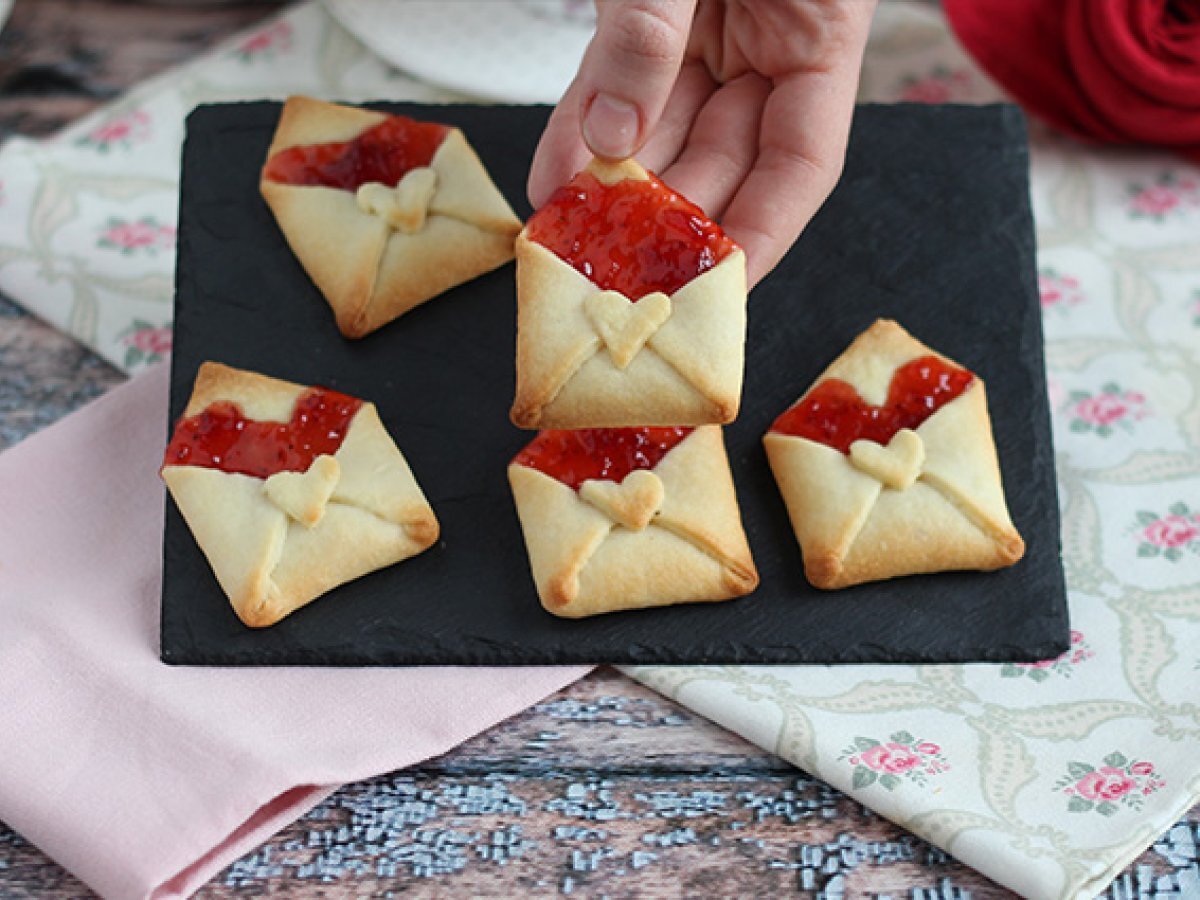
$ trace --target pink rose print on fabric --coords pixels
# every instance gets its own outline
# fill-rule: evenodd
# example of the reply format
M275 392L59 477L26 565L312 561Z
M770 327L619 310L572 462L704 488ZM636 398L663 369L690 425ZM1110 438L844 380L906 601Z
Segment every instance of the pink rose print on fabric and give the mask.
M1082 632L1071 630L1071 647L1056 658L1030 663L1004 663L1000 670L1000 678L1027 678L1036 683L1044 682L1054 676L1070 677L1079 665L1095 656L1095 652L1091 649Z
M1075 306L1084 301L1085 296L1081 289L1080 281L1072 276L1058 273L1055 269L1045 269L1039 273L1038 282L1041 305L1044 311L1052 309L1064 309Z
M132 221L114 217L110 218L102 229L96 245L102 248L117 250L127 256L143 253L149 255L155 255L159 249L171 249L174 245L176 231L173 226L161 224L153 217L148 216Z
M1128 186L1127 209L1129 216L1134 219L1149 219L1159 223L1184 213L1190 209L1200 208L1200 180L1190 176L1179 176L1172 172L1163 172L1152 184L1134 183Z
M878 772L902 773L921 765L921 758L905 746L896 742L885 743L870 748L862 754L861 759L862 764Z
M272 59L277 53L290 49L293 44L293 28L287 21L278 21L250 35L234 48L233 55L247 63L261 58Z
M1123 808L1140 809L1144 802L1144 798L1162 788L1166 782L1156 773L1153 763L1128 759L1124 754L1115 751L1104 757L1100 766L1078 761L1068 762L1067 773L1055 784L1055 789L1068 797L1067 811L1075 813L1095 812L1104 816L1112 816Z
M1200 514L1194 513L1185 502L1180 501L1171 505L1166 516L1150 511L1138 511L1135 532L1138 541L1137 556L1142 557L1160 557L1173 563L1180 561L1186 551L1200 555Z
M115 149L129 150L134 144L147 140L151 135L151 121L149 116L142 110L134 110L116 116L101 123L86 134L76 140L76 145L91 147L102 153Z
M1106 438L1113 435L1115 426L1131 432L1135 423L1150 415L1145 395L1139 391L1122 389L1116 382L1108 382L1096 394L1086 391L1072 391L1069 395L1066 412L1070 419L1069 430L1076 433L1091 433Z
M924 76L910 76L902 80L900 93L898 99L902 101L932 104L938 104L963 100L967 98L971 84L971 76L966 69L949 69L944 66L937 66Z
M1139 189L1134 195L1130 204L1135 215L1143 216L1161 219L1181 204L1181 198L1176 192L1159 185L1153 185Z
M887 742L868 737L856 737L853 745L845 749L838 759L847 761L853 768L853 788L863 788L876 783L887 790L895 790L905 779L921 787L925 785L929 777L938 775L950 769L938 744L916 738L905 730L891 735Z
M170 325L156 325L140 320L134 320L131 326L119 335L119 340L126 349L124 362L127 369L132 369L160 361L172 348L172 330Z
M1075 788L1079 795L1092 800L1118 800L1134 789L1136 784L1132 777L1121 770L1110 766L1104 766L1098 771L1092 771L1079 780Z
M1200 289L1196 289L1193 293L1189 302L1190 306L1190 311L1192 315L1192 324L1200 328Z
M1200 533L1200 528L1197 527L1195 519L1189 519L1179 515L1170 515L1149 525L1144 531L1147 541L1165 549L1181 547L1193 542Z
M1117 394L1104 393L1081 399L1077 405L1077 415L1088 424L1096 426L1108 425L1120 420L1126 416L1129 408L1124 398Z

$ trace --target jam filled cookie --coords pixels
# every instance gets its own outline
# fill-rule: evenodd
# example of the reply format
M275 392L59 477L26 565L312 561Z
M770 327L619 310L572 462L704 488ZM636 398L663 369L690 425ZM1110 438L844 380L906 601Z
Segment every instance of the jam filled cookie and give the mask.
M719 426L543 431L517 455L507 470L542 606L555 615L574 618L618 610L689 602L726 600L748 594L759 584L744 532Z
M382 425L374 405L330 390L305 387L212 363L202 364L189 403L166 450L161 475L239 618L250 627L269 626L338 585L423 552L438 539L439 525L400 451Z
M448 126L295 96L286 102L260 179L260 189L294 253L333 309L339 329L346 337L361 337L445 291L496 268L513 258L513 243L522 226L460 130Z
M803 396L774 422L763 441L803 554L806 576L816 588L836 588L903 575L965 569L992 570L1011 565L1023 556L1024 544L1007 511L982 380L914 339L894 321L879 320L855 340Z
M745 255L697 206L680 196L631 159L612 164L595 160L556 193L529 221L516 243L518 291L517 385L511 416L517 426L563 428L726 423L736 418L740 399L746 319Z

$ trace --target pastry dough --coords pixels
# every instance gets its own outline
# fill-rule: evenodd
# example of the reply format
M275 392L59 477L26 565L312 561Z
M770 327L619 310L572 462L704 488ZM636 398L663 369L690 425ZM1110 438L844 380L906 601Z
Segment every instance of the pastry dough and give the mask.
M162 477L239 618L250 627L269 626L338 585L420 553L438 540L439 524L402 455L384 427L373 404L364 402L354 415L336 452L317 456L305 472L279 472L263 478L197 465L163 464ZM305 387L209 362L201 366L184 418L199 415L215 403L234 403L246 418L260 422L288 422Z
M516 426L528 428L560 428L719 424L736 419L741 393L746 315L745 255L737 245L716 264L671 294L653 293L634 303L616 291L604 290L553 252L530 238L528 227L516 239L518 300L517 385L511 417ZM607 185L624 179L647 180L650 174L632 159L614 164L593 160L585 170Z
M903 575L965 569L992 570L1016 563L1024 553L1024 542L1012 524L1005 501L982 380L975 376L962 392L915 427L898 430L886 446L860 438L845 453L818 441L770 430L763 442L803 554L806 576L815 587L830 589ZM833 378L849 383L867 404L884 405L896 369L918 358L931 356L956 366L909 335L895 322L880 319L865 332L822 374L813 387Z
M361 337L445 291L496 268L513 258L513 242L522 225L460 130L451 127L429 164L409 171L395 187L373 181L353 191L324 186L292 185L268 179L265 165L259 188L294 253L333 309L339 329L347 337ZM287 100L268 153L268 161L281 151L297 146L350 141L389 118L384 113L337 105L299 96Z
M634 469L619 483L595 478L584 481L578 491L548 474L515 461L509 466L508 474L527 547L534 580L544 608L559 617L578 618L612 611L698 601L718 601L742 596L754 590L759 580L743 529L720 427L700 426L671 449L652 469Z

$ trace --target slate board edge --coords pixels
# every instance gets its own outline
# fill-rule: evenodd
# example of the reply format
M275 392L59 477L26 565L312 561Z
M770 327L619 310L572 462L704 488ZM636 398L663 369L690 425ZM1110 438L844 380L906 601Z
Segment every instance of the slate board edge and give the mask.
M1044 323L1038 303L1030 312L1033 324L1036 353L1031 354L1038 360L1040 381L1048 389L1035 393L1033 401L1037 408L1033 414L1040 420L1048 445L1043 451L1050 454L1051 464L1044 468L1046 482L1042 487L1051 500L1050 507L1054 521L1054 554L1059 563L1058 576L1061 581L1061 589L1055 597L1054 609L1056 622L1061 632L1066 632L1066 637L1054 642L1046 659L1053 658L1068 651L1070 644L1070 623L1069 592L1066 585L1066 576L1062 564L1062 528L1055 446L1048 388L1049 381L1046 366L1046 351ZM1039 297L1036 266L1038 254L1036 221L1033 214L1030 178L1031 167L1028 119L1021 107L1011 103L986 104L987 108L996 108L1020 130L1022 138L1018 150L1021 158L1022 184L1020 213L1027 224L1027 231L1033 244L1032 250L1033 266L1026 268L1022 275L1026 293L1034 297Z

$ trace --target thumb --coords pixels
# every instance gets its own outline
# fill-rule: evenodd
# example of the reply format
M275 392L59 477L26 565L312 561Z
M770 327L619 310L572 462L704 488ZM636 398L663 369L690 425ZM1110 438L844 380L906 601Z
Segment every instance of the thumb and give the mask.
M583 58L578 78L581 130L584 141L595 155L607 158L630 157L644 144L659 119L679 73L687 43L696 0L600 0L596 32Z

